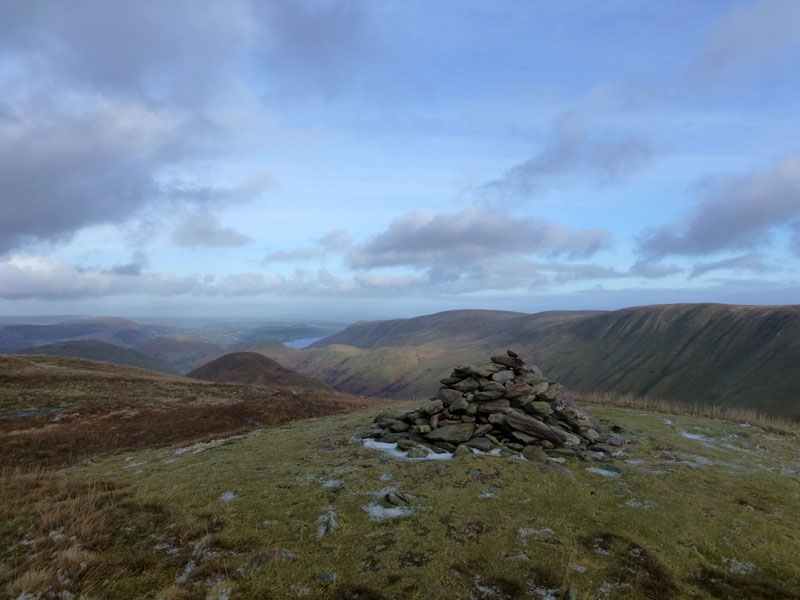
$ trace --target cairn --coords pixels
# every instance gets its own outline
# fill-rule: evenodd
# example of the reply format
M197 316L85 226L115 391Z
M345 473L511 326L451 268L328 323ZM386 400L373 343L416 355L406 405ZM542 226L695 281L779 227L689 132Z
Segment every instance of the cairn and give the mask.
M361 438L373 438L381 442L397 443L398 449L408 451L409 458L422 458L428 455L428 449L438 453L451 451L457 455L470 453L474 450L485 452L498 451L504 454L522 454L526 459L547 460L546 451L576 456L591 460L607 460L624 442L617 427L608 428L591 420L564 392L563 386L545 377L536 366L526 364L515 352L508 350L506 356L492 356L491 362L478 366L458 366L444 379L438 393L425 404L410 411L385 410L377 415L372 425L361 433Z

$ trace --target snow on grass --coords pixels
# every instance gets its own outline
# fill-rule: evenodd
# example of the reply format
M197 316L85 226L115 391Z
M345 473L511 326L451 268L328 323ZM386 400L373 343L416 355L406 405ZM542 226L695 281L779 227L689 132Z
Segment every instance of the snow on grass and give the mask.
M218 500L226 502L231 501L237 497L235 493L230 491L229 492L225 492L221 494L218 498Z
M396 443L379 442L373 438L367 438L362 441L365 448L373 449L381 451L385 454L394 457L412 461L433 460L449 460L453 458L453 454L448 452L436 453L429 449L423 446L419 446L428 452L427 456L419 458L409 458L406 451L399 450Z

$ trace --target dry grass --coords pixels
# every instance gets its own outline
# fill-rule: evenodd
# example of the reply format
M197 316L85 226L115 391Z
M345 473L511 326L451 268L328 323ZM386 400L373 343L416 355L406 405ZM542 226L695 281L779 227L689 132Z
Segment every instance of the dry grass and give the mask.
M761 427L769 432L787 435L797 434L800 429L800 424L787 418L763 413L755 410L738 407L722 407L699 403L683 402L650 397L639 397L628 394L622 395L604 392L583 394L577 401L595 404L634 408L655 412L678 415L700 416L740 423L745 422Z

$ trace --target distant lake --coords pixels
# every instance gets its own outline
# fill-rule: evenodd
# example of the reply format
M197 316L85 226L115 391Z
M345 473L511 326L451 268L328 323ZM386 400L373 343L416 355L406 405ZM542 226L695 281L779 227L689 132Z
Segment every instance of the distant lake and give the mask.
M322 338L318 337L316 338L304 338L288 341L282 342L285 346L297 349L302 349L317 341Z

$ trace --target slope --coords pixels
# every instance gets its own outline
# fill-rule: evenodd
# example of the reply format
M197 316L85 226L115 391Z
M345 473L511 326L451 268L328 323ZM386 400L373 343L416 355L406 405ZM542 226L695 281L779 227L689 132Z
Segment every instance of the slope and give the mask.
M56 343L15 351L15 354L26 355L42 355L71 357L111 363L119 365L135 367L158 372L177 375L177 372L170 364L132 349L124 348L96 340L85 340Z
M235 352L223 356L203 365L187 374L187 377L197 379L221 383L241 383L259 385L276 385L297 387L307 389L332 391L331 387L321 381L300 375L294 371L285 368L277 362L261 354L253 352Z
M264 353L309 376L319 377L345 391L395 397L411 397L426 394L456 361L472 362L489 352L512 348L528 356L574 391L629 393L724 406L743 406L800 419L800 381L792 373L800 360L800 306L757 307L714 304L684 304L637 307L614 311L547 312L530 315L484 311L455 311L413 319L355 324L339 334L316 343L314 349L289 352L276 345L265 349ZM390 355L402 356L403 368L384 371L375 367L387 363ZM343 359L343 344L356 347ZM325 346L334 342L338 351L324 353Z

